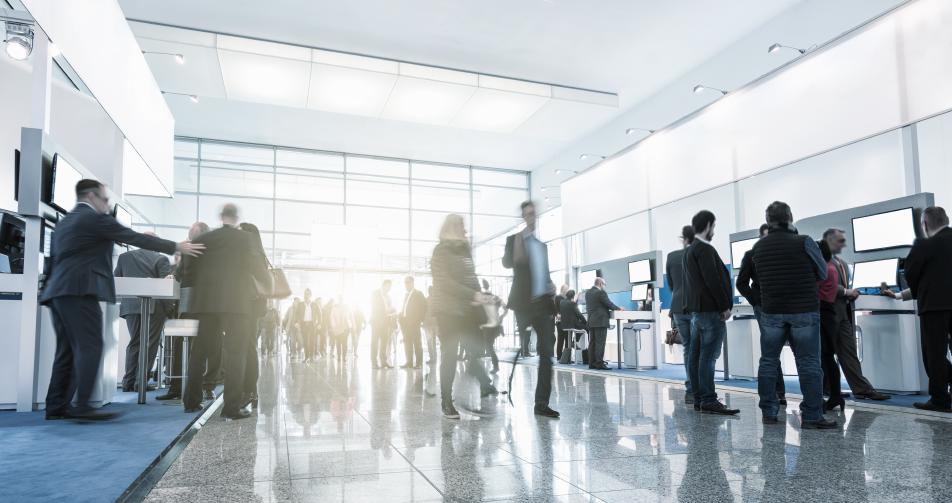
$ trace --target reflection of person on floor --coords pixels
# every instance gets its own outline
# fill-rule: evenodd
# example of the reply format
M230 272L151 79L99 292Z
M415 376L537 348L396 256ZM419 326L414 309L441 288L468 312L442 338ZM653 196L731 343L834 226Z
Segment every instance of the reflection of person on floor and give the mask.
M685 503L692 503L700 501L718 502L725 501L735 501L726 475L720 464L720 453L718 448L719 430L727 418L721 415L719 419L713 418L693 423L691 434L688 438L688 452L684 476L677 490L678 501Z

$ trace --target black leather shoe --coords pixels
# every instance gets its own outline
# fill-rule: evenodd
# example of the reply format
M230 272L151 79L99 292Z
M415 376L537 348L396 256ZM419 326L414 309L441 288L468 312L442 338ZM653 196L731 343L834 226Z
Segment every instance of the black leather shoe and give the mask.
M701 405L701 412L709 414L730 415L736 415L741 411L738 409L730 409L725 406L719 402L716 401L712 403Z
M686 393L684 399L684 403L687 404L694 404L695 402L694 396L693 393Z
M222 412L221 416L226 420L237 420L244 419L252 416L252 414L246 410L240 409L237 411L228 413Z
M701 409L700 404L699 404L696 402L693 403L693 408L694 410L699 412Z
M775 416L763 416L762 419L762 423L766 425L774 425L779 423L778 418Z
M68 418L66 411L59 411L46 411L45 416L45 420L60 420Z
M879 392L875 390L870 391L865 393L856 393L855 398L858 399L866 399L878 401L882 401L890 399L890 396Z
M165 393L167 394L160 395L155 397L156 400L160 401L177 400L181 398L181 395L176 393Z
M840 407L842 413L845 411L845 401L841 396L837 399L829 398L824 404L824 411L833 411L836 407Z
M830 420L824 418L819 420L813 421L807 421L805 420L801 422L801 429L836 429L838 426L838 422Z
M936 412L952 413L952 409L948 406L940 406L930 400L926 402L918 402L913 404L914 407L921 410L938 411Z
M199 412L203 410L203 408L199 406L195 407L186 407L184 410L185 413L195 413Z
M540 416L552 418L559 418L560 414L556 411L547 406L536 406L534 409L534 414Z
M102 412L92 408L78 408L74 409L71 409L66 412L66 418L83 421L103 421L112 419L117 416L115 413L106 412Z
M787 401L784 395L780 395L778 398L778 403L781 405L787 405Z

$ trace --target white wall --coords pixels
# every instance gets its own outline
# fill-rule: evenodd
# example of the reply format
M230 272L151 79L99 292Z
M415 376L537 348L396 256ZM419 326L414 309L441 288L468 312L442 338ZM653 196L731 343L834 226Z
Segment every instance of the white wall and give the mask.
M924 189L935 193L935 204L952 211L952 113L948 113L920 122L918 126L919 159L921 172L921 182Z
M952 96L944 84L952 79L952 17L952 2L937 0L917 0L822 50L809 54L797 63L749 87L736 91L676 126L660 132L625 153L562 184L564 233L578 232L621 216L642 211L647 205L655 206L810 156L951 108ZM896 154L890 138L882 138L882 144L868 146L873 152L839 174L837 181L882 175L895 157L879 158L884 151ZM882 180L887 189L873 188L873 195L888 192L897 176L888 176ZM648 170L648 195L642 195L643 178L638 175L641 168ZM593 190L602 189L600 200L594 203L599 211L585 211L592 205ZM822 166L809 164L802 168L827 172ZM746 223L751 219L746 209L742 209ZM872 170L869 176L855 169Z

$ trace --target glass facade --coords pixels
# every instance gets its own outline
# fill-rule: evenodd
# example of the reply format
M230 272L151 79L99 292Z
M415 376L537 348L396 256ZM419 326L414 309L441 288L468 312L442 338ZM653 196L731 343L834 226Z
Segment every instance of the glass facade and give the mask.
M198 219L216 227L220 208L226 201L238 204L242 220L256 224L262 232L263 241L273 263L287 268L336 269L425 272L444 216L452 212L462 214L478 251L486 241L519 225L519 203L528 198L529 176L527 172L434 163L398 159L191 138L177 138L175 153L175 193L173 199L139 196L126 196L136 211L135 228L156 231L160 236L179 241L185 238L189 226Z

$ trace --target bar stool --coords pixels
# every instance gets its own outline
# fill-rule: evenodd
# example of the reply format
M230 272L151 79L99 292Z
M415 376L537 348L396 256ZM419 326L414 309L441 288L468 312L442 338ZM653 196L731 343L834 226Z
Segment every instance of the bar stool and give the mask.
M181 387L182 393L186 389L188 376L189 350L189 339L197 336L199 324L199 320L185 319L169 319L164 323L163 334L162 355L160 355L159 368L159 383L164 382L165 378L179 378L182 380ZM182 346L181 375L166 375L164 372L164 347L172 347L165 344L172 344L172 337L183 337Z

